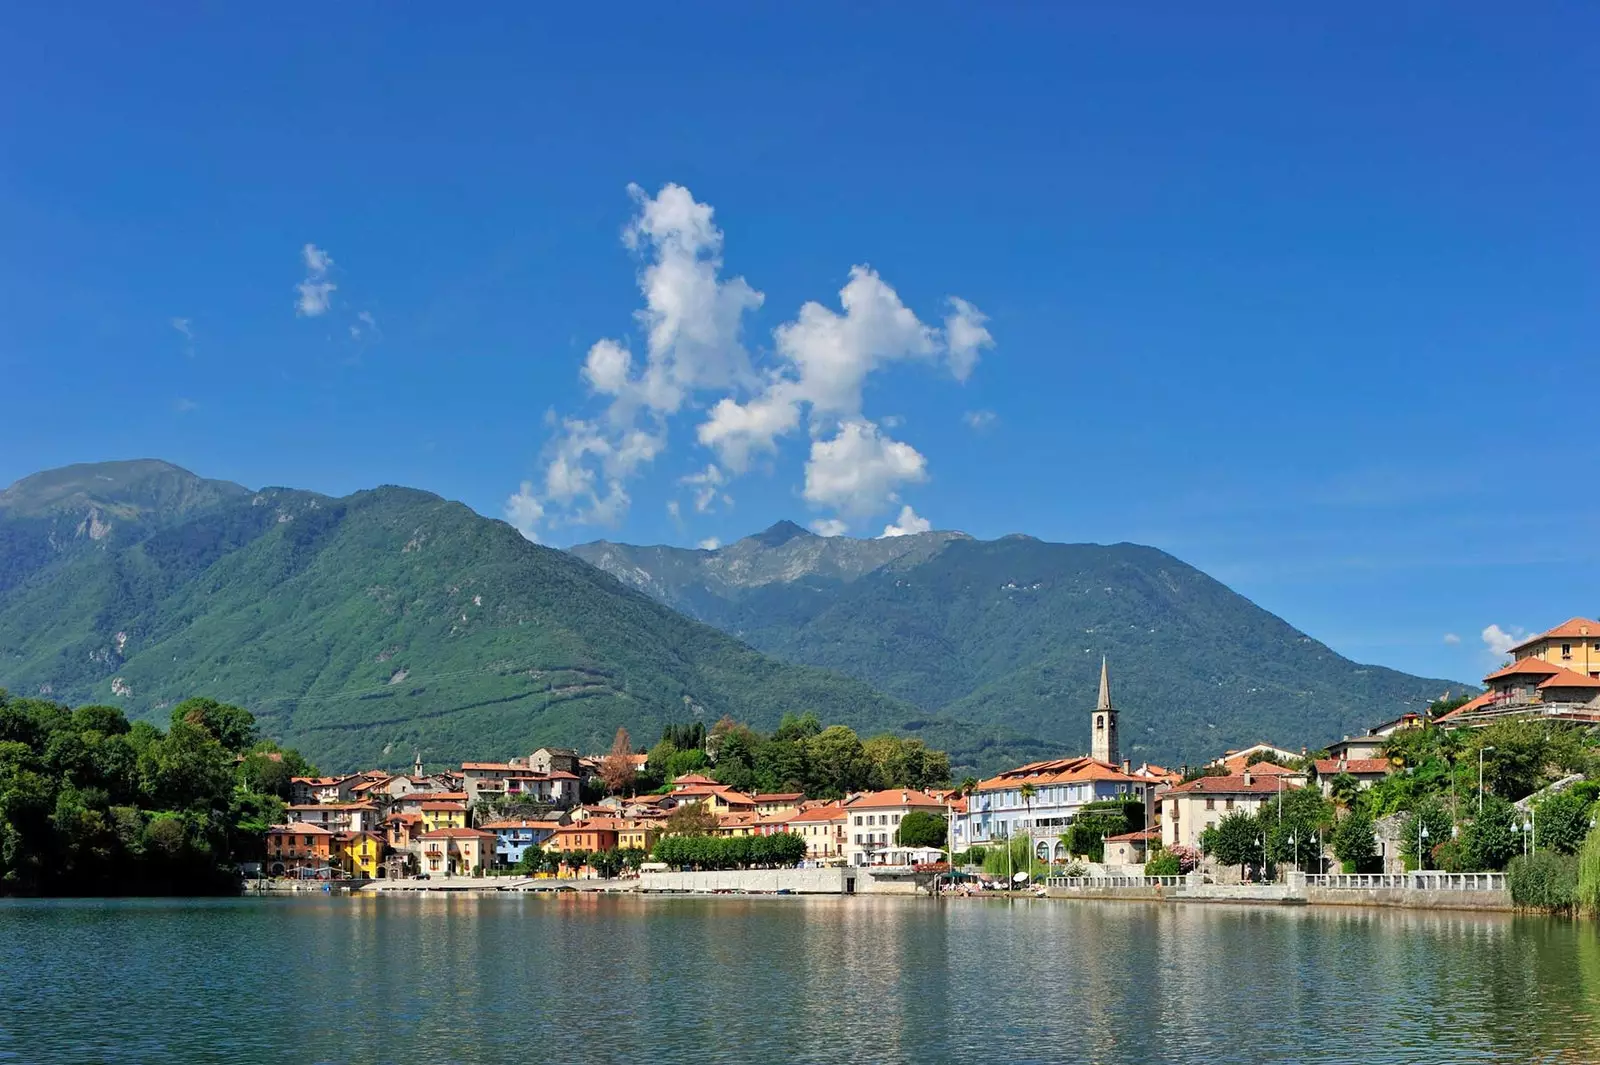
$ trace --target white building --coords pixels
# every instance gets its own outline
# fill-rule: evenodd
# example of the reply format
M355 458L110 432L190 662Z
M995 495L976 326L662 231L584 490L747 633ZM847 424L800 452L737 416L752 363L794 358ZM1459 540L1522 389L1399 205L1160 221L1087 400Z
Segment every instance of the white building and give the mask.
M899 826L907 814L919 810L949 818L949 812L945 800L915 789L891 789L852 796L842 804L846 819L843 853L847 863L854 866L875 865L909 865L926 860L927 848L902 847L898 839Z

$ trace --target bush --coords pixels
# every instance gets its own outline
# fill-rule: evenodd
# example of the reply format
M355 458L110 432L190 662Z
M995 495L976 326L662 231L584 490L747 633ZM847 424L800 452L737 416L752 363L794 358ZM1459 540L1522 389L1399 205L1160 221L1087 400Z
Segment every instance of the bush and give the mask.
M1600 916L1600 828L1594 828L1587 834L1578 856L1578 875L1576 891L1576 903L1591 916Z
M1061 875L1073 878L1080 878L1086 876L1088 871L1085 865L1076 861L1067 865L1062 871Z
M1520 908L1540 910L1555 913L1570 913L1578 903L1578 859L1550 851L1542 851L1529 856L1515 856L1507 867L1507 881L1514 904Z
M691 867L703 870L756 867L794 866L805 857L806 847L803 837L792 833L779 833L767 836L727 837L697 836L667 836L657 842L654 853L656 860L677 867Z
M1175 854L1168 852L1162 852L1145 863L1144 872L1146 876L1175 876L1181 874L1181 865L1179 857Z

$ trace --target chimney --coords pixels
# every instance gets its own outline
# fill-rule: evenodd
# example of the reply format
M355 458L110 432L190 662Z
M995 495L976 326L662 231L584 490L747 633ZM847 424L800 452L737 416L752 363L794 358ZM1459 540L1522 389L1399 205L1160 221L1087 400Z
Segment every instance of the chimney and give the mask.
M901 801L903 805L909 802L909 794L905 791L901 791Z
M1246 787L1253 786L1253 775L1248 766L1243 770L1243 782Z
M1124 758L1122 762L1121 772L1125 775L1131 775L1132 773L1131 759Z

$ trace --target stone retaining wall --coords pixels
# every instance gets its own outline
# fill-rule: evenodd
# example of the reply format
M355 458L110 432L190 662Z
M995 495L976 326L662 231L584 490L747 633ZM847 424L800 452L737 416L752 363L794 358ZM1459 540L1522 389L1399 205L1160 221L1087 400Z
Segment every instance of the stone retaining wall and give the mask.
M738 870L707 872L649 872L641 874L637 882L639 892L755 892L766 893L784 891L800 894L844 894L856 878L856 871L838 868L816 869Z

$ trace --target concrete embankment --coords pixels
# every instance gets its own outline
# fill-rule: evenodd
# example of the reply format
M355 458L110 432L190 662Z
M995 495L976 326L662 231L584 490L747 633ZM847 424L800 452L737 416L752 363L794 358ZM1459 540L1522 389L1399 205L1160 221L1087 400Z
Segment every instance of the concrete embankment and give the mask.
M1208 882L1199 875L1159 878L1120 877L1112 878L1051 878L1046 889L1047 897L1063 899L1297 905L1375 906L1492 911L1508 911L1514 908L1502 874L1441 874L1308 877L1302 874L1289 874L1283 882L1268 884L1233 884Z

